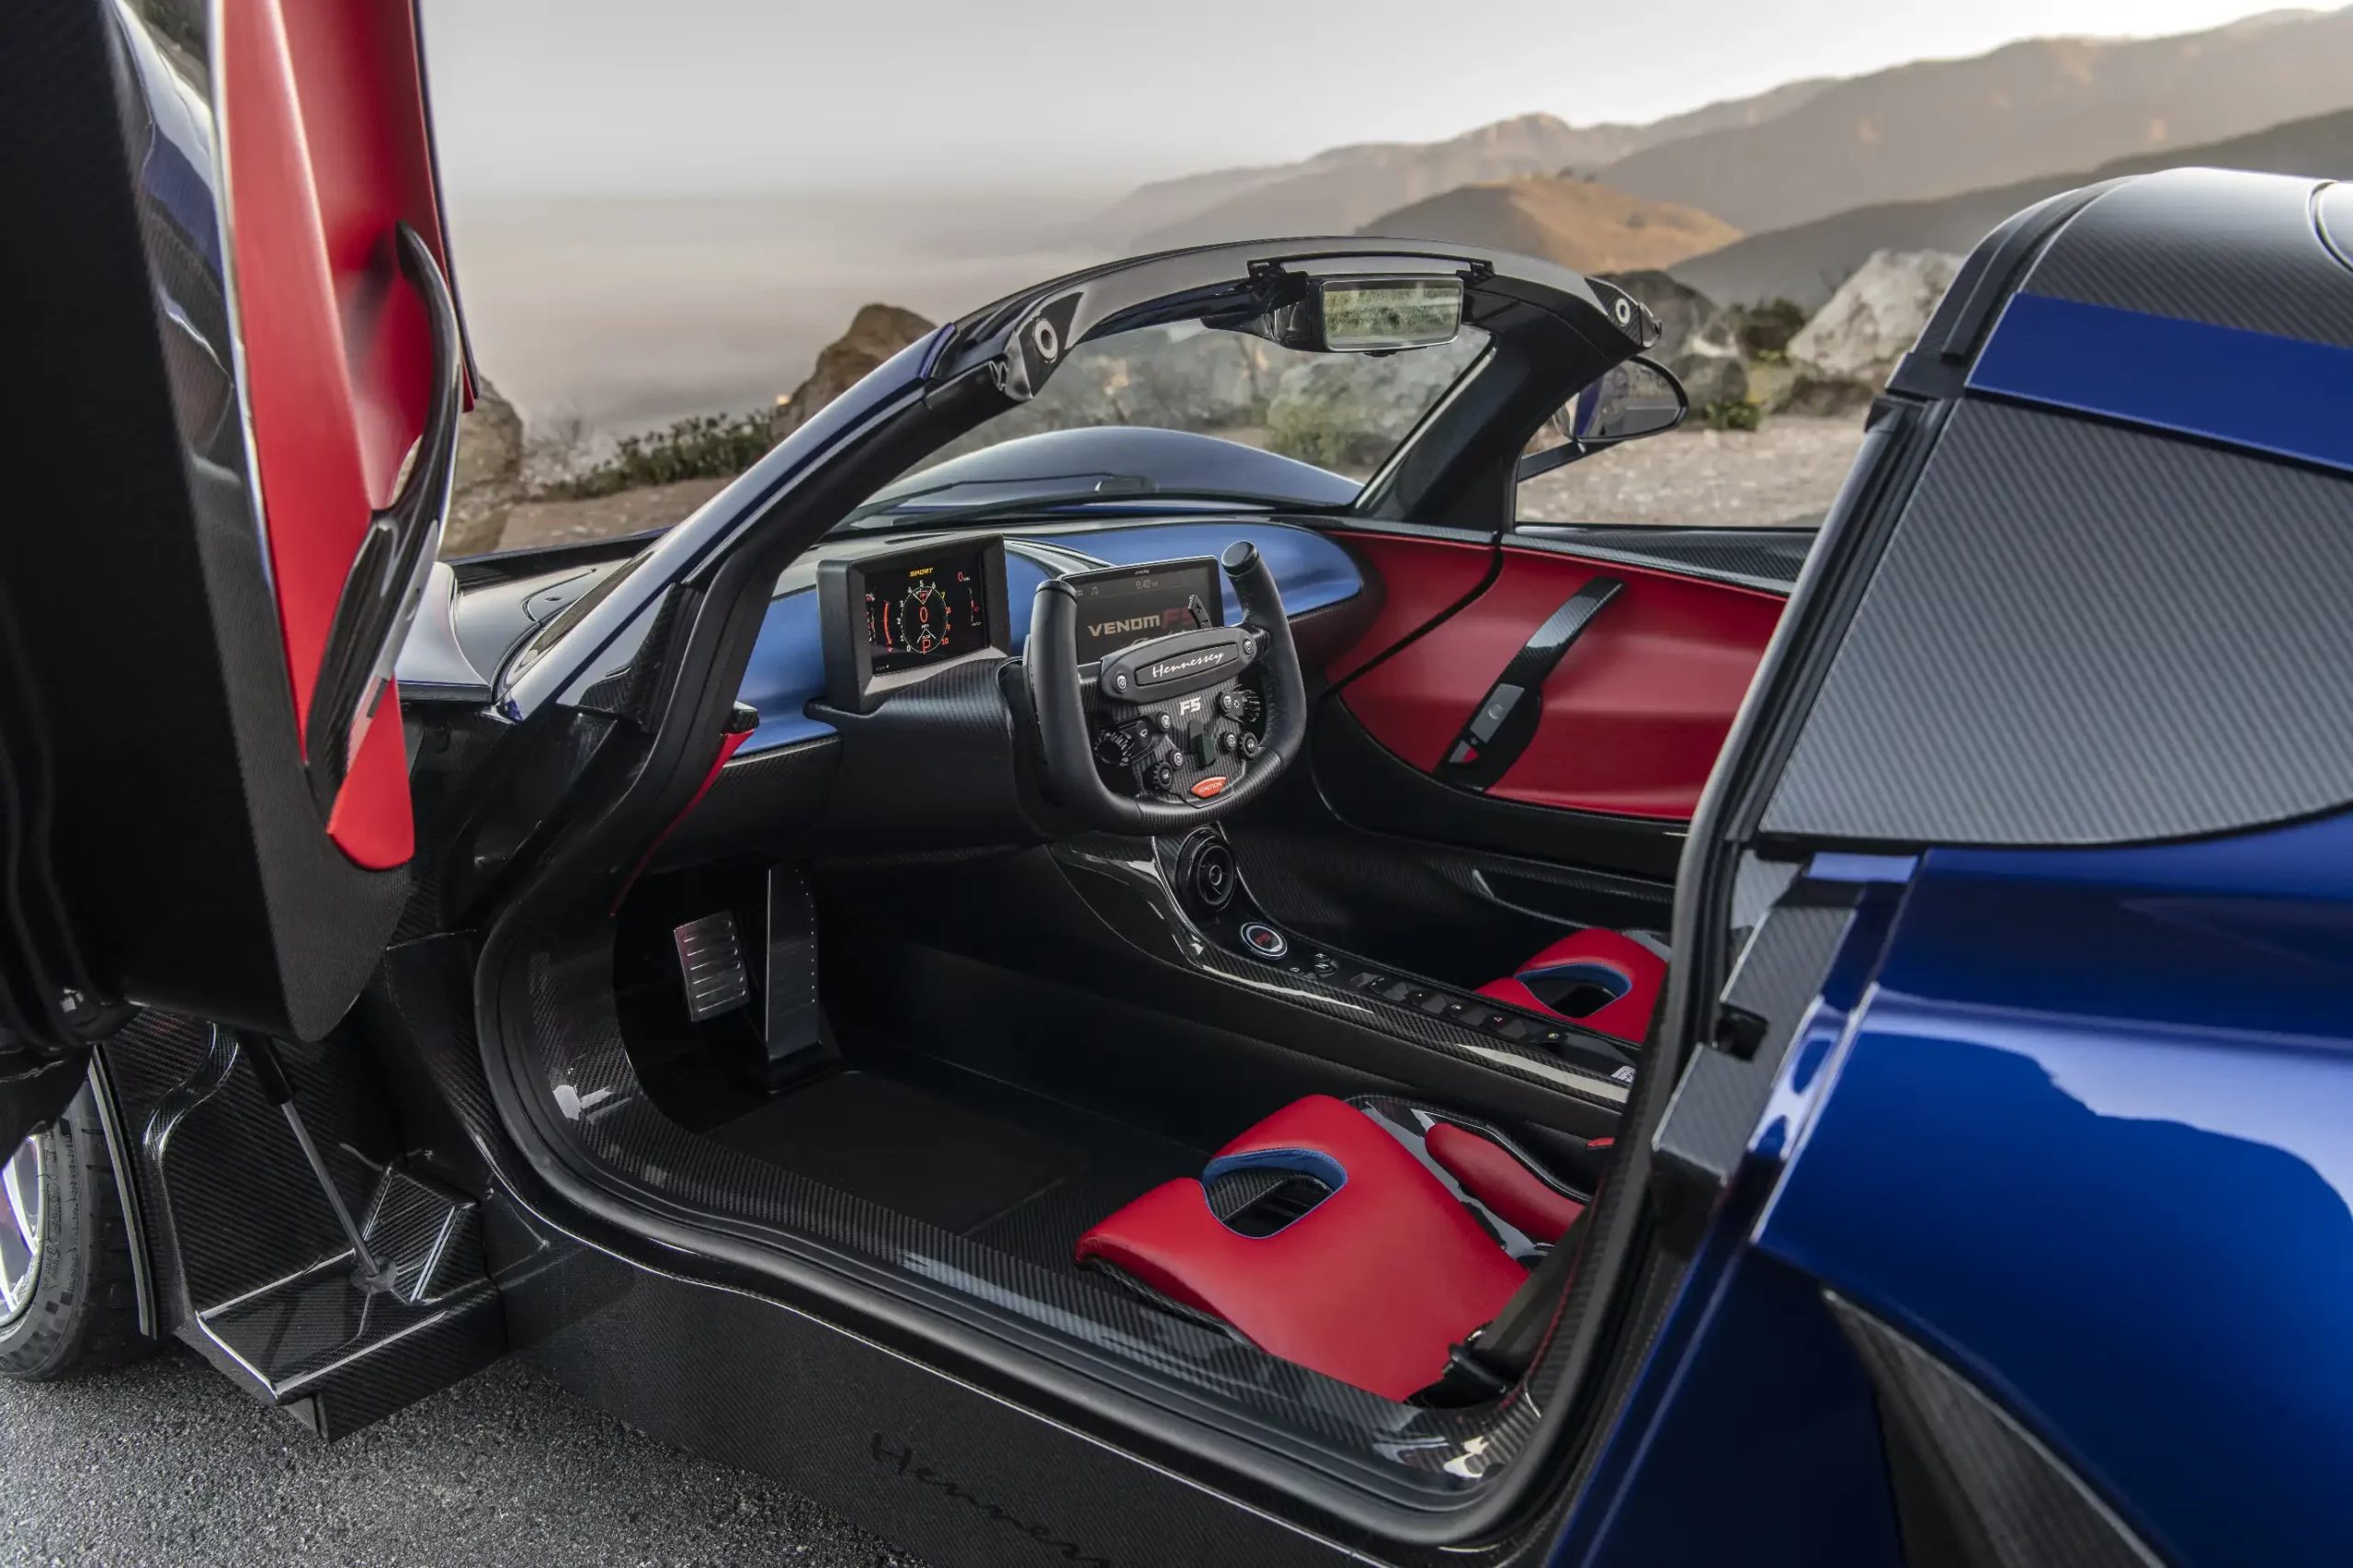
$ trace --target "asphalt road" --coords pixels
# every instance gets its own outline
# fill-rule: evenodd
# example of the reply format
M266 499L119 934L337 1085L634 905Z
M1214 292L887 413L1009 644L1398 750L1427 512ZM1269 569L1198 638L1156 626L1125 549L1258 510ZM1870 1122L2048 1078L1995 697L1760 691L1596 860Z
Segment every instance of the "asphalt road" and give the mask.
M147 1361L92 1379L51 1385L0 1385L0 1564L271 1568L278 1564L568 1568L572 1565L793 1565L798 1568L921 1568L915 1560L775 1483L688 1455L621 1426L511 1360L335 1444L322 1443L285 1415L264 1409L176 1346Z

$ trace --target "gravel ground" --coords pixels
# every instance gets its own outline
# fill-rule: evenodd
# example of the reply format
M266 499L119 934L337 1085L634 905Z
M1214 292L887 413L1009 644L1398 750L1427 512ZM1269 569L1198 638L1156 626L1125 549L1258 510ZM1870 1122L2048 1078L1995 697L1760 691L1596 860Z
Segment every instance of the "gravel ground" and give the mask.
M1843 417L1770 416L1757 431L1742 433L1691 429L1633 443L1530 482L1521 492L1521 516L1529 520L1741 527L1816 521L1825 512L1852 462L1863 433L1860 413ZM512 510L500 544L503 549L574 542L667 526L691 512L722 486L723 480L695 480L587 500L526 503Z
M1631 443L1531 481L1522 487L1519 510L1522 519L1569 523L1660 524L1733 527L1817 522L1827 510L1852 463L1863 436L1862 415L1836 417L1770 416L1753 433L1692 428Z
M0 1525L0 1564L176 1568L349 1565L564 1568L568 1565L794 1565L799 1568L919 1568L914 1560L772 1483L674 1450L591 1409L512 1360L337 1443L322 1443L283 1414L261 1408L188 1352L176 1347L119 1372L49 1386L0 1381L0 1471L9 1478Z

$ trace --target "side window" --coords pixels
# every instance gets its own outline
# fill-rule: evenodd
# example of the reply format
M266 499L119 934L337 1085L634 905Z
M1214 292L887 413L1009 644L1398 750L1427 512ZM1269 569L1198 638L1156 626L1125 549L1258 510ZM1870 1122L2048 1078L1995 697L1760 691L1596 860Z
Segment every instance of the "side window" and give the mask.
M1812 310L1789 299L1756 304L1718 304L1662 272L1615 278L1658 318L1664 331L1649 354L1679 382L1690 410L1681 427L1644 438L1617 441L1527 479L1518 486L1516 517L1521 524L1783 528L1818 526L1847 474L1862 441L1863 411L1921 324L1842 307L1845 290ZM1531 455L1560 447L1575 426L1573 416L1549 423L1530 448ZM1931 306L1940 289L1925 284L1904 294Z

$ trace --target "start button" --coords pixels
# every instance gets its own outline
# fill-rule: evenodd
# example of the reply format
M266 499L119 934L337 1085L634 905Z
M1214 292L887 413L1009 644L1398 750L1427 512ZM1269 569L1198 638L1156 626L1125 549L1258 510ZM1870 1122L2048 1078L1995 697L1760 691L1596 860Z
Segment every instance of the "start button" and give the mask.
M1190 793L1198 798L1205 800L1212 798L1221 793L1226 787L1229 779L1224 776L1213 776L1199 780L1190 787Z
M1288 939L1279 931L1261 922L1245 922L1240 928L1239 935L1245 947L1254 956L1271 961L1279 960L1287 955L1289 949Z

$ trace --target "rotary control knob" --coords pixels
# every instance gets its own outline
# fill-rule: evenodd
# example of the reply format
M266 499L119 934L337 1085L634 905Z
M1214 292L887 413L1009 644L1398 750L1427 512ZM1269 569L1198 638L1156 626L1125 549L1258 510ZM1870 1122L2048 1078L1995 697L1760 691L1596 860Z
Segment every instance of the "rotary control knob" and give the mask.
M1145 735L1131 726L1105 730L1097 738L1096 756L1106 767L1121 767L1131 766L1142 754L1145 740Z
M1260 752L1262 744L1258 736L1253 733L1244 732L1240 736L1238 744L1241 754L1245 758L1255 758Z
M1222 693L1218 699L1219 711L1226 718L1244 723L1255 722L1262 709L1261 699L1256 692L1237 687Z

